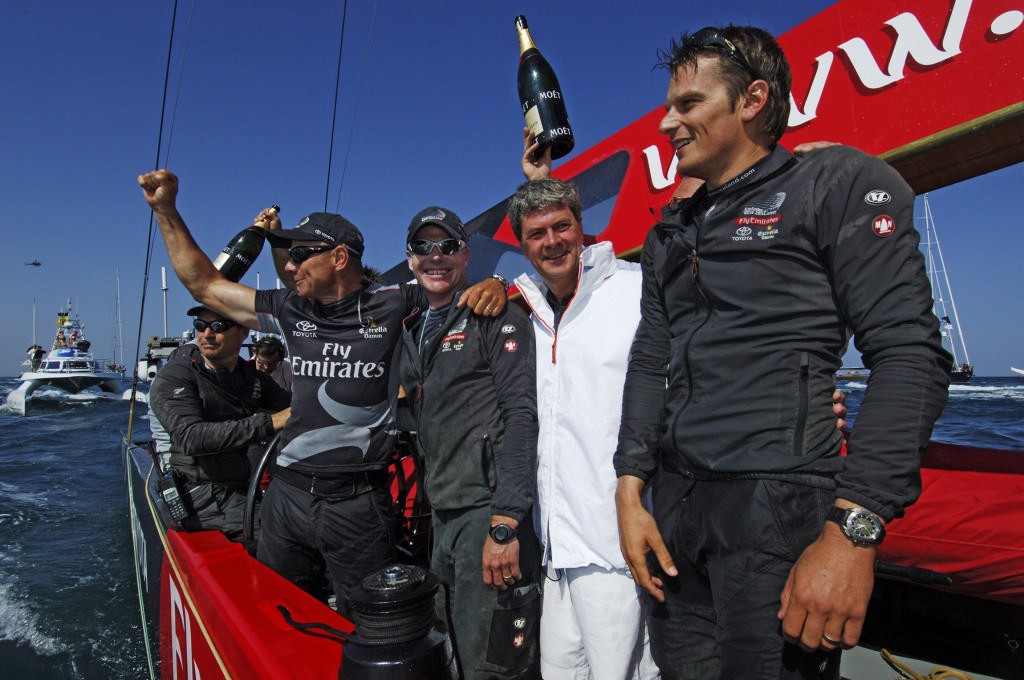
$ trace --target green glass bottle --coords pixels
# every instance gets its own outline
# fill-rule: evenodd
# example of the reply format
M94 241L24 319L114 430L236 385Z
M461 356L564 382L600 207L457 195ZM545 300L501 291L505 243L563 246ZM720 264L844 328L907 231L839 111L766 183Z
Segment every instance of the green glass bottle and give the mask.
M242 230L231 240L212 263L221 273L228 280L236 282L245 274L258 257L266 241L266 221L259 221ZM279 205L272 205L271 210L277 214L280 210Z

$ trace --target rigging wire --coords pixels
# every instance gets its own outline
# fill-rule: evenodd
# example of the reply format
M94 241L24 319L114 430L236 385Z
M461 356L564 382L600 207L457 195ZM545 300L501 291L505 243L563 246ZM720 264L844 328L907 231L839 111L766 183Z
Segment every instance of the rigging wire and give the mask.
M138 370L141 348L145 305L152 261L154 238L154 215L151 210L149 221L141 297L130 396L130 403L125 445L126 457L130 455L128 452L132 446L132 431L138 387ZM178 8L178 0L174 0L172 9L165 70L155 163L153 169L160 169L166 111ZM151 680L155 680L156 672L146 614L142 583L143 577L140 570L140 559L137 542L133 541L134 561L142 632L145 649L148 673ZM195 8L195 0L193 0L187 27L177 94L180 95L184 58L191 29L191 23ZM178 100L176 94L168 133L167 154L169 158L171 139ZM129 475L129 494L131 494L131 480Z
M366 69L369 55L375 21L379 0L375 0L371 16L370 24L367 35L367 40L362 63L360 68L355 100L354 101L353 116L341 169L341 174L335 207L335 212L339 212L344 181L350 152L354 137L356 118L357 118Z
M331 124L331 129L328 150L328 157L324 203L324 212L327 211L328 200L331 181L330 177L333 160L334 137L337 117L338 102L340 90L342 56L347 18L348 0L344 1L343 6L338 55L336 71L336 77Z
M138 368L141 350L144 313L154 246L154 214L150 211L141 297L135 349L134 366L132 374L129 415L126 437L127 442L131 442L132 430L138 385ZM174 0L169 35L160 117L158 128L158 137L154 170L161 168L161 155L164 148L164 128L167 115L168 97L178 5L178 0ZM178 87L171 111L166 150L166 157L170 156L170 146L183 77L183 73L196 2L193 0L189 14L182 53L182 57L178 73Z

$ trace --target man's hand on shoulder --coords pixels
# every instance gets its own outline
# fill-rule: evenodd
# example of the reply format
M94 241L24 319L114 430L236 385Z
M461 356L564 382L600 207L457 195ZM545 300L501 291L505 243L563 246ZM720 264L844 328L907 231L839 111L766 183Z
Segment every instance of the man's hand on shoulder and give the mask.
M507 302L507 290L504 284L492 276L467 288L459 297L457 304L458 308L468 307L477 315L494 317L501 313Z

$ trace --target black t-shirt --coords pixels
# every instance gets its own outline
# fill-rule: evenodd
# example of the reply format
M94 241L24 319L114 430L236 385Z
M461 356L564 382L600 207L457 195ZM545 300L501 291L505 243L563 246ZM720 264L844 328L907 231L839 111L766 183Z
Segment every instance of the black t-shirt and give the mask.
M357 471L384 468L391 452L396 434L389 383L393 352L400 336L402 319L412 310L426 305L419 286L381 286L374 283L343 299L328 304L305 298L289 290L257 291L256 308L260 330L279 334L285 343L292 372L292 414L283 431L277 464L290 470L325 479Z

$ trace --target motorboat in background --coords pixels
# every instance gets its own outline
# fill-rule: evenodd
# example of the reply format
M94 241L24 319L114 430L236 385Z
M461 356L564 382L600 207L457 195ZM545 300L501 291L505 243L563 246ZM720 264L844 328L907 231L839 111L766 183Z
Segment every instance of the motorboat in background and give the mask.
M69 298L66 309L57 313L56 331L50 350L44 353L41 346L34 344L29 348L29 357L25 362L30 369L20 375L21 384L7 396L7 405L22 416L26 413L29 397L40 387L49 386L74 394L96 386L102 391L114 394L122 394L125 383L124 368L113 364L105 365L97 360L91 352L91 342L85 338L84 327L77 315L72 313L72 304Z

